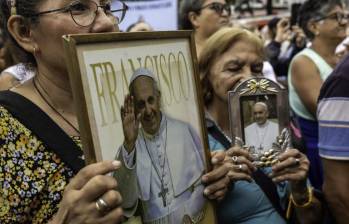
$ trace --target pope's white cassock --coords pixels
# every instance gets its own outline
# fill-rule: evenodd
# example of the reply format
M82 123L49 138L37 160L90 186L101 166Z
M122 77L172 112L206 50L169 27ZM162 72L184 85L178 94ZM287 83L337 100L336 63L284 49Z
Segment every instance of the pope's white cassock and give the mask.
M251 124L244 129L245 135L245 139L246 145L250 146L254 146L255 148L263 151L271 149L274 142L276 142L276 138L279 134L279 128L277 123L267 120L263 125L259 125L255 122Z
M118 188L123 198L123 206L126 216L132 216L140 202L143 220L144 223L166 223L177 224L182 222L184 216L189 215L194 221L202 218L205 201L203 194L204 187L201 183L201 177L204 172L204 163L203 148L200 140L194 129L189 125L181 121L170 118L162 113L162 117L158 133L151 137L140 128L135 145L135 149L129 155L123 146L120 147L117 157L123 164L122 168L114 173L118 181Z

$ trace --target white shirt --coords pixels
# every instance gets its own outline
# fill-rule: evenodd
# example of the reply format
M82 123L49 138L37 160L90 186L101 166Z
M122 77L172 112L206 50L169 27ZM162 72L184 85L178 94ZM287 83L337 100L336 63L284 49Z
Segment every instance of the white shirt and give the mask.
M134 151L129 154L122 146L122 156L126 166L130 169L136 169L139 191L139 199L141 199L144 216L142 220L146 223L182 223L183 215L189 215L194 217L202 210L205 200L203 196L203 191L204 187L201 183L201 177L204 171L204 164L203 149L199 137L191 127L186 123L168 117L163 114L160 126L158 133L153 136L149 136L140 128ZM159 195L162 186L161 182L166 189L166 207L163 203L163 198Z
M253 146L257 149L263 151L271 149L274 142L276 142L276 138L279 134L279 129L277 124L268 120L263 125L259 125L255 122L246 127L244 131L245 131L245 141L248 146Z

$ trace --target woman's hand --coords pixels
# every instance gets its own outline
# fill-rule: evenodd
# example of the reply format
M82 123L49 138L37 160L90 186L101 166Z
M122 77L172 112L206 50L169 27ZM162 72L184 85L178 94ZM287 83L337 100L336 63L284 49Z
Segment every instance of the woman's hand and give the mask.
M238 146L235 146L226 151L227 156L226 158L226 162L229 163L231 168L227 174L231 181L235 181L244 180L251 182L252 182L252 179L251 174L258 169L255 166L252 162L253 160L249 153L245 150Z
M230 180L227 175L228 171L229 173L230 168L229 164L225 162L226 154L223 150L221 151L217 151L211 152L211 163L213 167L213 170L207 173L202 177L202 181L206 186L204 192L205 196L210 199L213 200L222 200L227 192L229 184L230 184Z
M204 183L208 184L204 192L209 199L213 199L222 200L227 192L230 185L232 181L243 180L252 181L251 173L257 169L252 163L252 159L247 151L243 150L239 147L233 147L225 152L223 151L216 151L211 153L211 160L213 167L212 171L204 175L202 179Z
M62 200L59 206L59 210L51 222L55 224L74 223L74 224L87 223L101 223L112 224L121 223L123 216L123 211L120 206L122 201L121 195L115 190L117 186L117 181L112 177L107 175L107 174L116 170L122 165L117 161L104 161L99 163L89 165L82 169L70 182L66 187L64 191Z
M297 184L301 182L304 183L307 177L310 162L304 154L300 152L296 149L289 149L282 153L278 157L279 163L272 166L272 172L270 176L273 180L275 182L289 181L292 184Z

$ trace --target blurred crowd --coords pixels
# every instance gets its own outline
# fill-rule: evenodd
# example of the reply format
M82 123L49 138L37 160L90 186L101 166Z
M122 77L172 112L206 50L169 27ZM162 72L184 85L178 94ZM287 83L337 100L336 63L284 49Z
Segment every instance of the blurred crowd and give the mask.
M209 199L217 202L217 223L346 223L349 218L349 89L349 63L348 10L341 0L308 0L294 7L289 16L276 15L268 21L246 23L232 15L246 3L246 13L254 14L247 1L236 1L235 5L225 0L182 0L179 7L179 30L193 30L199 67L200 82L203 94L205 115L209 144L212 154L214 168L205 180L209 191L205 191ZM118 223L124 219L120 201L122 196L116 189L116 182L112 177L104 175L119 168L120 164L115 162L101 162L74 170L60 158L60 154L50 150L54 138L41 138L34 127L38 123L33 120L21 120L21 107L13 111L20 97L24 105L36 105L41 112L26 113L26 117L43 113L41 121L60 128L74 147L82 145L73 136L80 136L76 114L71 104L73 100L68 80L67 68L64 62L61 36L70 33L91 33L120 31L112 22L121 22L124 14L114 18L109 7L99 6L105 1L89 0L88 6L98 5L88 25L80 25L73 15L81 6L72 1L1 0L0 59L0 96L0 184L2 188L0 203L8 199L9 203L0 210L0 223ZM227 93L242 81L255 76L264 76L284 86L288 91L294 146L279 156L279 162L267 170L257 169L247 151L242 149L242 145L234 145L229 120ZM24 184L14 180L25 172L36 169L36 163L27 151L50 162L54 168L43 167L41 177L28 175L28 179ZM154 31L151 25L142 18L130 26L124 32ZM10 162L16 155L21 162L18 169ZM28 140L21 148L17 147L23 139ZM124 4L118 11L128 13ZM101 213L101 207L108 207Z

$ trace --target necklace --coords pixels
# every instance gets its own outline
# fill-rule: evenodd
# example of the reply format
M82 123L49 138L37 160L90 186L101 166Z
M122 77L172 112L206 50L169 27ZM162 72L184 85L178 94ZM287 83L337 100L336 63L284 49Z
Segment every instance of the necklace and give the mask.
M70 126L76 131L76 133L80 134L80 131L67 119L56 109L54 107L44 96L40 90L39 90L38 85L39 85L40 87L48 97L49 95L42 86L41 86L38 81L38 84L37 86L36 80L37 79L33 78L33 83L34 87L40 96L51 109Z
M162 198L163 206L166 207L167 205L166 200L166 196L169 190L169 189L164 186L164 179L165 173L164 175L165 164L167 156L166 154L167 140L167 120L165 120L165 138L164 157L162 163L160 162L161 174L157 167L155 162L152 157L147 145L146 139L143 137L143 140L145 144L147 153L150 158L152 165L154 168L158 177L159 177L160 181L160 191L158 195L158 197L160 197ZM144 130L143 132L143 136L144 136Z

